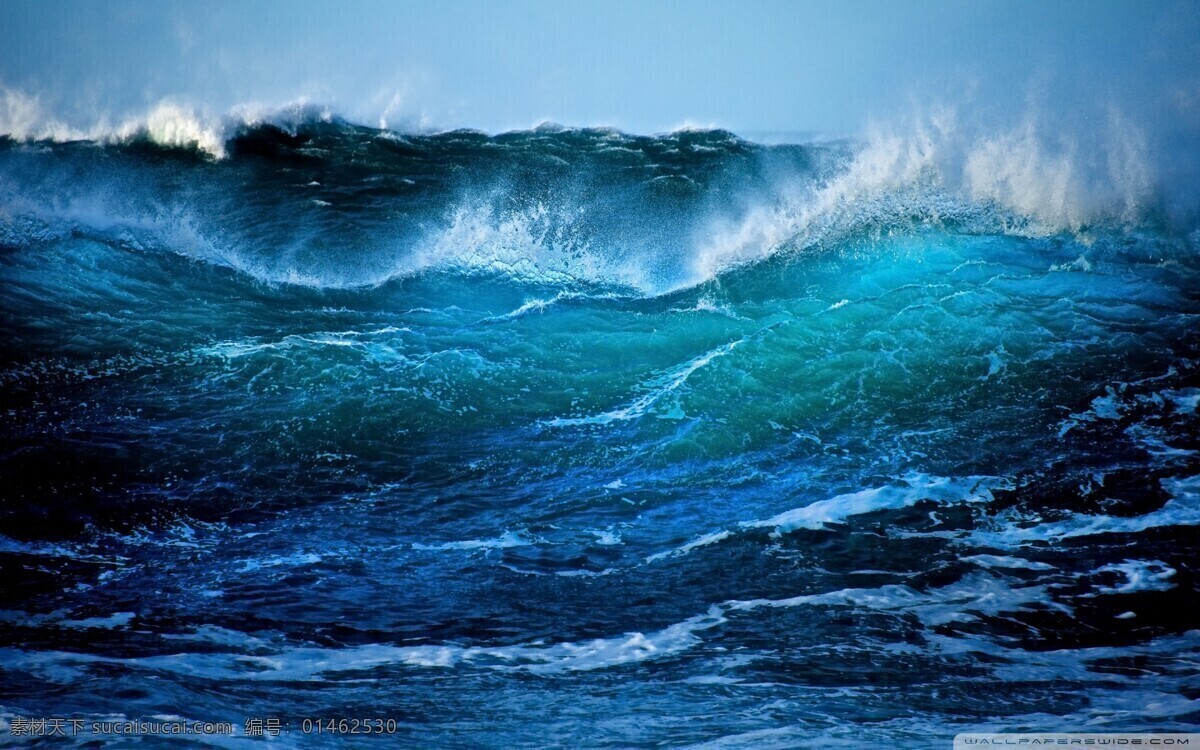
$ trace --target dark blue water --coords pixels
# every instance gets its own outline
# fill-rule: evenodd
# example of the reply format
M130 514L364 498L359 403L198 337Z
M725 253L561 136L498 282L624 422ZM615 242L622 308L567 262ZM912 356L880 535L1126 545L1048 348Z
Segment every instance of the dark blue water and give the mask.
M1197 547L1200 518L1200 235L1146 197L1064 180L1039 165L997 170L1004 153L972 153L959 180L886 142L763 147L716 130L638 138L610 131L547 129L491 137L471 132L408 137L317 119L288 127L242 128L215 155L138 140L110 143L0 143L0 716L231 721L239 745L247 717L280 717L283 746L322 747L374 740L302 732L304 718L391 718L408 746L798 747L885 740L899 747L943 747L966 730L1194 730L1200 725ZM122 748L129 738L79 736Z

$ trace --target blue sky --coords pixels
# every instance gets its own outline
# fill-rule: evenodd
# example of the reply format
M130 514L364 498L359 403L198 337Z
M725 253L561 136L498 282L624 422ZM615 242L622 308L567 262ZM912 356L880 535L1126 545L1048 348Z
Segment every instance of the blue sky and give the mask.
M396 127L473 127L493 131L530 126L546 119L570 125L610 125L637 132L656 132L687 124L723 126L742 132L784 131L849 134L918 100L971 100L984 109L1018 108L1031 97L1069 104L1079 99L1108 98L1130 108L1159 108L1167 118L1200 118L1200 2L1116 2L845 0L838 2L619 1L507 0L503 2L167 2L10 0L0 5L0 86L36 97L43 108L70 122L129 116L168 98L214 115L241 103L274 105L300 98L326 104L350 119Z

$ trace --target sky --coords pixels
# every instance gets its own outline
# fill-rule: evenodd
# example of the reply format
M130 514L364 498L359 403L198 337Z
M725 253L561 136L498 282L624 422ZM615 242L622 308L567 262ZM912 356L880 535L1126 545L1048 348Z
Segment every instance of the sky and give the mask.
M307 2L8 0L0 4L0 88L69 123L122 119L169 100L212 116L245 104L272 106L300 100L328 106L346 119L398 129L477 128L491 132L530 127L540 122L610 126L633 132L660 132L685 125L725 127L741 133L851 134L918 101L949 100L1003 112L1040 98L1043 106L1073 106L1082 100L1108 100L1189 126L1200 122L1200 2L1169 0L1059 2L1020 0L819 0L640 0L471 0Z

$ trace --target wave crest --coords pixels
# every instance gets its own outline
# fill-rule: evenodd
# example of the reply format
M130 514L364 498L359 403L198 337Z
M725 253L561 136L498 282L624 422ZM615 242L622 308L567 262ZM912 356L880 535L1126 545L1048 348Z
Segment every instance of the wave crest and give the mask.
M268 125L293 130L307 123L332 121L334 117L330 108L312 104L302 99L276 106L257 104L241 104L222 115L214 115L176 100L162 100L139 115L123 118L114 123L106 116L85 127L72 125L48 112L39 98L14 89L0 88L0 136L26 142L48 141L58 143L89 141L104 144L125 144L144 140L165 148L194 149L219 160L228 156L228 142L244 129Z
M729 267L768 257L784 249L810 247L836 236L865 229L889 230L903 224L958 225L967 229L1033 236L1082 231L1098 224L1133 225L1146 220L1154 201L1156 177L1145 133L1113 107L1104 133L1072 136L1052 129L1031 115L1012 128L996 131L961 127L953 110L937 110L903 130L875 128L866 141L851 148L849 157L822 181L789 185L771 203L755 205L734 220L719 221L698 248L693 268L695 278L708 278Z

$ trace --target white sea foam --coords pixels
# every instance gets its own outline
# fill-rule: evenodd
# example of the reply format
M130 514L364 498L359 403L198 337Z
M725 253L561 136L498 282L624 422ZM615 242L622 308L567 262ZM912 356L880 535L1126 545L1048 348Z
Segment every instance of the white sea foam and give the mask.
M436 544L413 543L411 548L419 550L469 550L492 549L503 549L522 546L529 546L539 543L539 539L523 532L513 531L506 531L498 537L445 542Z
M405 646L373 644L344 648L289 647L275 648L259 638L244 644L230 631L197 631L196 638L235 647L254 647L255 653L184 653L136 658L119 658L69 652L30 652L12 648L0 650L0 657L9 669L33 672L52 682L78 680L81 670L92 664L109 664L221 680L270 681L319 681L391 667L447 668L465 664L479 668L550 673L604 669L671 656L690 649L700 642L700 633L725 623L728 616L760 610L801 606L826 606L914 613L926 626L973 620L979 615L994 616L1035 606L1070 611L1049 600L1042 586L1009 587L1003 580L978 573L942 588L923 592L906 586L890 585L875 589L846 589L782 599L733 600L710 606L706 612L648 633L636 632L584 641L536 642L509 646L477 647L452 644Z
M1200 525L1200 476L1161 481L1162 485L1172 497L1161 508L1140 516L1129 517L1072 513L1063 519L1029 526L1009 524L997 530L984 530L973 532L970 537L978 544L996 547L1009 548L1040 542L1053 542L1066 539L1112 533L1135 533L1158 527Z
M611 294L588 294L577 292L562 291L547 299L536 298L527 301L507 313L488 317L481 320L480 323L496 323L520 318L532 313L541 313L562 301L580 299L616 299L619 295Z
M406 646L371 644L344 648L288 647L279 642L216 628L204 628L174 640L196 640L234 650L229 652L180 653L146 657L118 658L71 652L33 652L12 648L0 650L0 658L9 669L33 673L50 682L72 682L81 679L89 665L108 664L217 680L283 682L318 681L349 678L370 679L373 670L401 667L443 669L458 666L549 674L610 668L673 656L699 645L702 633L722 625L732 618L796 607L832 607L912 615L928 628L1033 610L1054 611L1072 617L1071 608L1052 599L1045 585L1012 585L1011 580L979 572L942 587L923 590L903 585L842 589L778 599L731 600L710 606L704 613L647 633L637 632L583 641L537 642L495 647L437 644ZM988 639L955 637L928 630L925 649L947 653L984 652L998 657L997 679L1094 681L1126 678L1090 670L1090 662L1137 653L1180 653L1195 649L1197 632L1131 647L1078 649L1028 653Z
M256 103L240 104L222 114L214 114L179 101L169 99L160 101L142 113L113 120L105 115L86 126L72 125L48 112L39 98L16 89L0 88L0 134L22 141L46 141L63 142L86 140L104 143L117 143L142 138L166 147L195 148L215 158L225 158L227 140L241 127L269 124L290 127L304 121L332 119L332 110L311 105L303 98L275 106Z
M293 648L264 655L216 653L187 653L139 658L119 659L84 654L23 652L14 649L0 650L0 657L9 668L37 671L49 680L77 678L74 668L107 663L222 680L279 681L314 681L343 674L394 666L446 668L465 663L485 668L526 670L540 674L600 669L661 658L689 649L700 641L696 633L725 622L720 608L712 607L708 612L648 633L634 632L608 638L548 644L536 643L497 647L466 647L455 645L406 646L368 645L341 649Z
M563 418L555 418L542 422L548 426L557 427L588 425L603 425L618 421L637 419L647 414L659 400L683 386L691 375L717 358L725 356L746 340L738 339L722 346L714 348L655 378L647 384L647 392L624 405L602 413L585 417Z
M257 339L250 339L222 341L197 349L196 353L202 356L209 356L232 360L256 354L324 346L357 348L376 352L377 343L370 340L374 337L411 332L407 327L384 326L377 329L361 331L346 331L318 332L310 334L294 334L275 341L264 341ZM398 353L392 352L397 357L401 357Z
M1156 560L1126 560L1120 563L1112 563L1097 569L1095 573L1117 573L1124 577L1124 582L1111 586L1103 586L1098 589L1100 593L1109 593L1124 594L1145 591L1166 591L1176 586L1169 580L1174 577L1177 571L1164 563Z
M676 548L666 551L653 554L646 558L647 563L653 562L670 557L683 556L698 548L724 541L732 536L732 532L727 530L704 535Z
M757 202L735 220L716 219L701 236L691 265L694 280L709 279L727 268L765 258L789 248L808 248L851 230L896 219L939 225L945 220L986 217L993 229L1037 236L1077 230L1099 221L1137 222L1152 195L1155 182L1146 137L1138 126L1116 109L1109 110L1104 131L1083 133L1074 139L1032 113L1010 128L965 128L952 108L932 108L928 114L901 128L874 128L850 160L817 183L798 183L781 187L773 203ZM999 214L979 210L990 206L999 209Z
M1200 407L1200 388L1183 388L1183 389L1163 391L1161 395L1172 404L1176 413L1189 415L1195 414L1198 407Z
M890 485L840 495L781 513L769 519L741 522L743 528L774 528L774 536L800 529L818 530L831 523L840 523L852 516L883 510L909 507L922 500L931 500L940 504L956 504L986 502L992 499L991 490L1012 486L1010 482L996 477L980 476L949 478L915 474L904 478L905 486Z
M247 559L242 561L241 567L236 570L241 573L257 571L268 568L286 567L285 568L303 567L321 562L324 557L315 553L296 553L296 554L280 556L279 555Z
M112 629L124 627L130 623L137 615L132 612L119 612L106 616L101 616L72 620L63 620L56 623L62 626L83 629Z
M516 278L548 283L605 282L631 287L644 287L645 273L631 264L633 259L615 260L592 246L591 239L575 228L579 218L578 207L537 203L524 209L504 210L498 208L502 195L467 195L449 212L447 224L427 234L399 264L390 276L411 274L426 269L453 269L467 272L504 274Z
M992 490L1012 487L1010 480L988 476L975 476L951 478L914 474L903 478L905 486L891 485L843 494L784 512L767 519L740 522L741 529L772 528L771 536L776 537L800 529L820 530L832 523L841 523L853 516L884 510L906 508L924 500L946 505L987 502L993 499ZM723 530L703 535L681 546L647 556L646 562L651 563L672 557L687 555L696 549L727 540L736 532ZM963 558L984 567L1024 567L1037 570L1048 570L1054 567L1041 563L988 555Z
M86 139L88 135L48 115L39 99L20 90L0 89L0 133L17 140L49 140L61 142Z
M987 569L999 568L1004 569L1019 569L1045 571L1056 570L1055 566L1041 562L1028 560L1021 558L988 554L979 554L960 558L964 562L969 562Z
M1004 613L1037 607L1071 613L1069 608L1052 600L1043 585L1014 587L994 576L978 573L968 575L952 584L925 592L903 585L891 585L870 589L845 589L819 594L804 595L782 599L761 599L726 602L729 611L749 611L758 609L803 606L844 606L885 611L898 610L914 614L928 627L954 622L968 622L978 619L977 615L994 617Z

